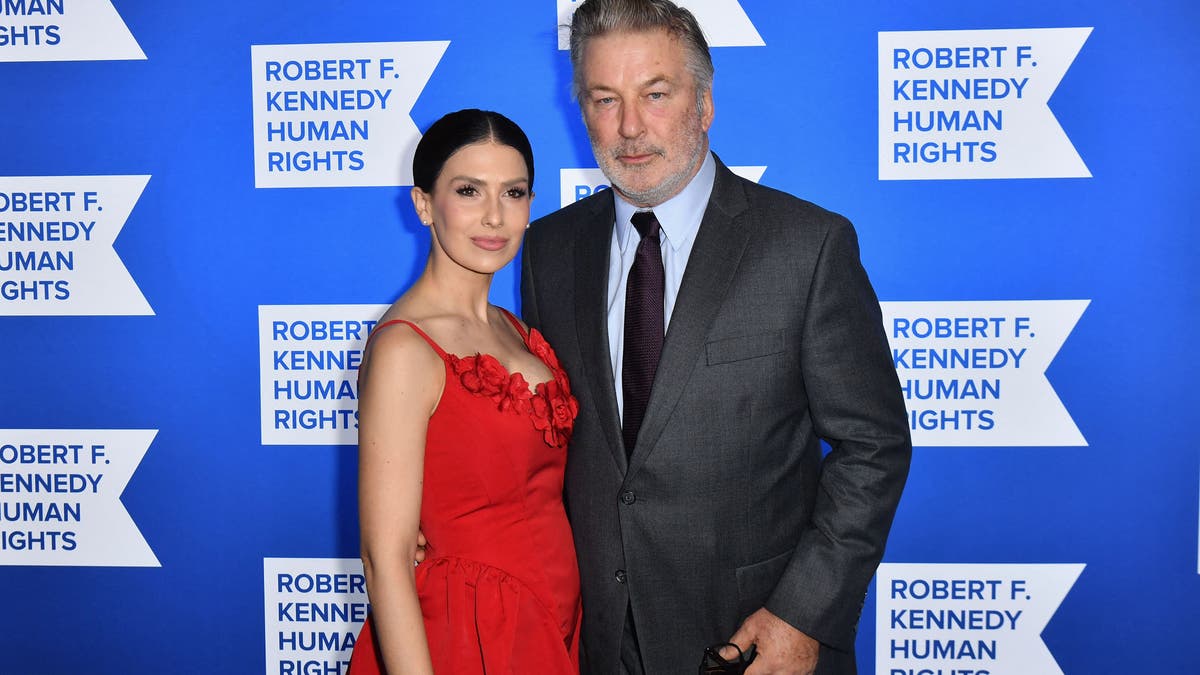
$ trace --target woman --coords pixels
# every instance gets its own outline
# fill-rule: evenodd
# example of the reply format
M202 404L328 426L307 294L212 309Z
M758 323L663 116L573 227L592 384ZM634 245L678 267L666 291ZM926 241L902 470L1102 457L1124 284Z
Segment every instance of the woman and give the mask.
M577 564L561 497L565 452L577 407L557 358L538 332L487 301L492 276L516 256L529 221L534 169L530 143L518 126L495 112L464 110L441 117L423 136L414 154L412 199L419 217L431 230L431 250L423 274L383 316L366 347L360 370L359 497L362 555L372 613L357 642L349 671L351 675L379 673L577 673L580 608ZM419 530L427 539L425 562L413 567Z

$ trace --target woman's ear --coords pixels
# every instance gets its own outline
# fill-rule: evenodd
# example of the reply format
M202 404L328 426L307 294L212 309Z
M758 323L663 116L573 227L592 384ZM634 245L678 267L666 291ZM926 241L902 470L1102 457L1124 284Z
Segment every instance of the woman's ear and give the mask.
M411 191L411 198L413 202L414 208L419 218L424 225L429 226L433 223L431 196L419 187L414 186Z

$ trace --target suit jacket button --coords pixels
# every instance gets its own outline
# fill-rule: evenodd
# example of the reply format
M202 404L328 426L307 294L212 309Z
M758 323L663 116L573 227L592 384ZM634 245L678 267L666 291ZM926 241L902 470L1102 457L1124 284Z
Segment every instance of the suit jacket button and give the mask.
M625 570L619 569L615 572L615 579L617 583L621 584L625 584L627 580L627 575Z
M636 497L633 491L626 491L621 494L620 498L621 502L627 505L631 505L636 501Z

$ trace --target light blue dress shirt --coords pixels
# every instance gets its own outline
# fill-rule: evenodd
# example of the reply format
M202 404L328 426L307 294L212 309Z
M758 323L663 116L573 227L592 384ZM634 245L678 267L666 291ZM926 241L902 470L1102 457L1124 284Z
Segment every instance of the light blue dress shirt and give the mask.
M664 335L669 324L688 259L711 193L715 176L715 161L710 151L696 176L675 196L652 209L661 227L660 239L665 277L664 302ZM626 201L612 189L615 204L616 220L610 247L607 292L607 318L609 349L619 414L623 416L623 380L622 373L624 338L624 321L627 281L641 237L631 222L632 215L640 209Z

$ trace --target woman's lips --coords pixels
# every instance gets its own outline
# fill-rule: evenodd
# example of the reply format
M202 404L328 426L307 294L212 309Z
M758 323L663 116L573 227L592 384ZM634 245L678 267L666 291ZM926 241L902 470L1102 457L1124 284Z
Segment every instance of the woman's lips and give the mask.
M497 251L505 247L508 240L504 238L486 237L472 237L472 240L475 245L483 249L490 251Z

